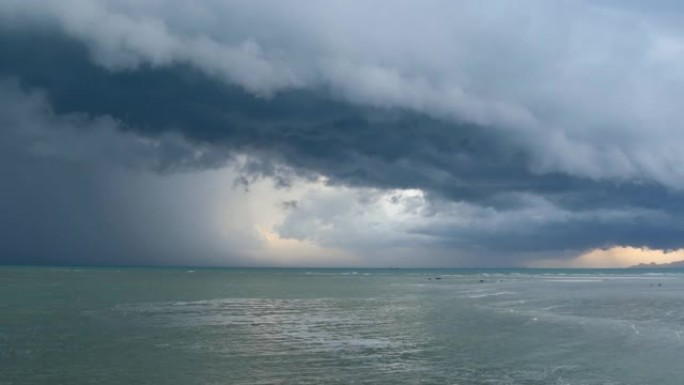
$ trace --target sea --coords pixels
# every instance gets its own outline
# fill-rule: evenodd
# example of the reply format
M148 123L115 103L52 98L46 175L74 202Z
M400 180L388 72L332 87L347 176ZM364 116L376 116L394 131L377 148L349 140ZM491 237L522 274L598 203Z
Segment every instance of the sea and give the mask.
M163 268L0 267L0 385L80 384L229 385L254 384L529 384L680 385L684 383L684 271L673 270L423 269L265 269Z

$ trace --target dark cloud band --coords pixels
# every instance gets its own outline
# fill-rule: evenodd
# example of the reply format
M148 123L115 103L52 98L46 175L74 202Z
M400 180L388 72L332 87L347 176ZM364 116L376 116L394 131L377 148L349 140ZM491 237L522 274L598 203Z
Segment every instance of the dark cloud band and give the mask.
M253 158L243 169L247 181L254 176L278 177L284 187L295 177L314 178L320 174L328 178L329 184L380 189L419 189L425 192L435 212L445 211L449 202L462 202L487 210L502 219L467 228L446 221L417 225L409 232L430 237L435 245L488 251L482 254L580 250L617 244L666 248L683 248L680 234L683 229L684 195L671 184L656 178L605 178L601 175L620 175L621 171L593 174L541 167L534 131L508 130L498 120L489 125L465 117L461 119L408 103L369 100L368 94L359 95L324 82L301 83L294 81L270 90L212 75L212 71L188 60L146 61L122 68L103 65L92 45L54 26L29 24L0 29L0 77L15 79L24 90L42 90L55 116L108 117L114 130L137 137L156 140L170 134L181 135L187 143L178 148L167 142L160 142L164 149L154 162L133 163L158 170L180 170L218 168L237 154L249 154ZM17 212L4 218L4 227L23 234L26 225L39 217L37 212L26 213L20 220ZM41 174L22 163L7 149L5 165L15 165L12 174ZM4 194L5 202L17 199L30 186L11 179L10 185L23 186ZM80 206L83 215L96 210L97 204ZM58 183L53 179L36 176L43 184ZM531 204L526 197L532 196L545 204ZM45 233L57 224L44 221ZM548 222L543 218L552 210L555 216ZM98 235L89 236L96 250ZM291 205L293 213L306 202ZM204 155L197 158L195 149L202 149ZM563 154L581 159L585 154ZM65 177L64 183L77 186ZM57 172L70 173L67 167ZM514 216L520 215L519 227ZM87 195L88 188L78 190Z

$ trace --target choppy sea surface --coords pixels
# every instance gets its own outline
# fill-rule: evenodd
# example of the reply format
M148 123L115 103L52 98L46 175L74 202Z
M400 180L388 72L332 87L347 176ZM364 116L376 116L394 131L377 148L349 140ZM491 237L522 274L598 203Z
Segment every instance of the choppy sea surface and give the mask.
M673 270L483 270L307 269L65 268L0 267L0 385L13 384L383 384L680 384L684 382L684 272Z

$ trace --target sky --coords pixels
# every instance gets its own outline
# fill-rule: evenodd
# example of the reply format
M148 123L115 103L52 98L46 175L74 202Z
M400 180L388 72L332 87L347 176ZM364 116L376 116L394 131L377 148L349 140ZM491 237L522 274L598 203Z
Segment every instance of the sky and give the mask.
M643 262L665 263L684 259L684 108L684 5L679 1L406 0L311 0L306 2L274 0L4 0L0 10L0 264L431 267L621 267Z

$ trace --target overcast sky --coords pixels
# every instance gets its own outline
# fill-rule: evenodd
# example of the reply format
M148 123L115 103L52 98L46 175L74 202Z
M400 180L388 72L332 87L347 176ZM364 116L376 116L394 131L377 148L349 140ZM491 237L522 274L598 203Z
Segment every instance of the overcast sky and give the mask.
M256 0L4 0L0 8L0 264L150 264L252 266L606 266L681 259L684 235L684 6L680 1L590 1L314 0L308 1Z

